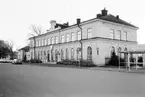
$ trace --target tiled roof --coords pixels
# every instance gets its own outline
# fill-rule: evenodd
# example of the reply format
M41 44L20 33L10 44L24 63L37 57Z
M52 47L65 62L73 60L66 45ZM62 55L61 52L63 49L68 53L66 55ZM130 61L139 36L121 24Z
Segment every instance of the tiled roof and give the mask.
M108 21L117 23L122 24L129 26L139 28L135 26L119 18L119 16L117 17L113 15L109 14L110 15L101 16L97 18L100 19Z

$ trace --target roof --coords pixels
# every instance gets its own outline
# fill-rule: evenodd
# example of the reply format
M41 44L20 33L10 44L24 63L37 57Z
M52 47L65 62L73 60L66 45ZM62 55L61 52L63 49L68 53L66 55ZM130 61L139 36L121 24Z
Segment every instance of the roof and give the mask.
M18 50L24 50L26 52L30 51L29 50L29 46L26 46Z
M84 21L80 22L80 24L82 24L89 21L96 20L98 19L99 21L99 19L102 20L103 20L116 23L121 24L132 27L137 28L139 28L134 25L123 20L119 18L119 15L115 16L111 14L107 14L107 10L105 9L103 9L101 14L97 14L97 17ZM69 22L63 24L59 24L57 23L55 27L61 26L60 27L62 28L60 29L54 30L56 31L69 28L77 25L77 23L69 26L68 23ZM42 34L34 37L43 36L41 35L45 35L48 33L46 33ZM32 37L28 39L34 38ZM53 32L52 30L51 32Z
M117 23L129 26L139 28L135 26L130 23L127 22L119 18L119 16L115 16L110 14L109 15L101 16L97 18L100 19L108 21Z

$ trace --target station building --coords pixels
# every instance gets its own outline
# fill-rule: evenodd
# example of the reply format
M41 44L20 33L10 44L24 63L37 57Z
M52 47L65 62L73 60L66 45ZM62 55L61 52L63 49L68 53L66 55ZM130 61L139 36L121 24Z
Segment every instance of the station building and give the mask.
M119 54L118 51L125 51L130 50L137 45L137 33L138 27L135 26L121 19L120 19L119 15L115 16L107 13L109 12L105 9L103 9L100 14L98 14L92 19L84 21L81 21L81 19L76 19L76 24L70 25L67 23L62 24L58 23L54 20L50 21L51 27L45 34L44 34L33 37L30 38L30 51L31 59L39 59L43 61L44 62L55 62L63 60L84 60L93 61L94 64L101 66L105 64L106 60L106 58L110 58L113 51L117 54L115 55ZM123 55L120 57L124 57Z

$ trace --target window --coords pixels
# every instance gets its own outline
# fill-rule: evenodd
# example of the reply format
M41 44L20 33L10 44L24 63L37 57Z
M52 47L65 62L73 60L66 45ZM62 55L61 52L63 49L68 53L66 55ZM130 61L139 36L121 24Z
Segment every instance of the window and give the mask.
M66 42L69 42L70 40L70 35L68 33L66 36Z
M54 44L54 37L51 37L51 44Z
M36 41L36 48L38 45L38 41Z
M76 52L77 54L77 59L78 61L80 57L79 54L80 51L78 50L81 48L77 48Z
M39 40L39 46L41 46L41 40Z
M61 60L65 59L64 58L64 52L62 48L61 50Z
M48 38L48 45L50 45L50 38Z
M55 39L56 45L58 42L58 37L56 35Z
M118 29L115 33L115 39L116 39L120 40L121 38L121 31L119 30Z
M45 46L45 39L43 41Z
M45 39L45 45L47 45L47 39Z
M99 48L97 46L97 55L99 55Z
M39 51L38 50L38 60L40 56Z
M87 28L87 35L88 33L87 37L89 38L92 38L92 31L91 33L92 29L90 27L88 30Z
M65 42L65 38L64 35L61 35L61 41L62 43Z
M128 41L127 40L127 33L128 32L124 31L123 32L122 40Z
M43 46L43 38L41 41L41 46Z
M71 52L71 59L74 60L74 49L72 47Z
M110 29L110 38L113 39L114 39L114 29Z
M111 52L111 57L114 53L116 56L115 52L115 49L112 45Z
M124 51L127 51L127 48L125 48Z
M87 49L87 60L92 60L92 48L89 46Z
M75 41L76 40L76 36L74 32L70 34L72 34L72 41Z
M55 51L55 61L58 61L58 55L57 57L58 53L57 48Z
M69 59L69 51L70 50L66 49L66 59Z
M81 40L81 32L79 30L77 33L77 39L80 40Z
M42 59L43 54L42 56L43 52L41 51L41 61Z

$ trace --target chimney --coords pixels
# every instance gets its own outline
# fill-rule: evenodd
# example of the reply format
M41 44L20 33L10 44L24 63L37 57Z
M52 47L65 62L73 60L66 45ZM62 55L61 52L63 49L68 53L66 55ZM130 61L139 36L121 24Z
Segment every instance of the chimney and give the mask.
M119 19L119 15L117 15L116 18Z
M56 21L55 20L51 20L50 22L51 26L51 29L55 29L56 23Z
M104 8L105 9L101 10L102 14L102 16L106 16L107 14L107 10Z
M102 15L101 14L97 14L97 18L100 18Z
M81 22L81 19L79 18L77 18L77 24L78 26Z

